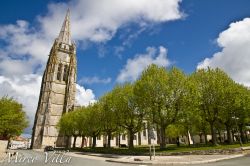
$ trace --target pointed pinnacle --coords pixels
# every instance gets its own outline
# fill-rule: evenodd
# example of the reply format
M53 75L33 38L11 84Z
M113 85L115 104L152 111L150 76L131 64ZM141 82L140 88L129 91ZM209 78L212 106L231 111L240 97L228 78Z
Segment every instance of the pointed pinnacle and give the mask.
M71 45L71 40L70 25L70 11L68 8L67 13L64 20L60 33L58 37L58 42L60 42Z

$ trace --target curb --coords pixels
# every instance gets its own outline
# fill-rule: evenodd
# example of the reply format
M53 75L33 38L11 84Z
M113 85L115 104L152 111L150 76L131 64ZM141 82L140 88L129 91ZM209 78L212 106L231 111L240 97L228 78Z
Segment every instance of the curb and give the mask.
M126 164L141 164L141 165L145 164L149 165L153 165L155 163L149 162L137 162L123 161L117 161L110 159L104 160L107 162L119 163Z
M156 165L175 165L184 164L189 165L194 164L198 164L211 163L220 161L230 159L241 157L245 156L247 154L238 154L240 155L235 155L221 158L217 159L213 159L200 161L180 162L159 162L161 161L157 162L158 161L154 162L144 162L128 161L123 161L108 159L104 161L108 162L120 163L127 164L139 164Z

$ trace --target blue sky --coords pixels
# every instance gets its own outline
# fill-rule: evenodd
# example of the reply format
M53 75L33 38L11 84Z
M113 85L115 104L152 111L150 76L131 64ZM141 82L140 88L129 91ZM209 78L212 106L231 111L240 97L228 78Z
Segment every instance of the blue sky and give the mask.
M184 0L181 4L181 9L187 16L183 19L171 22L163 23L141 33L137 38L132 41L131 46L127 47L124 52L121 53L123 58L118 59L113 50L115 46L119 46L124 40L119 40L119 36L123 34L126 29L121 29L117 35L110 41L102 45L106 49L105 57L101 58L98 58L98 51L95 50L99 46L94 45L82 52L78 52L79 63L78 68L79 68L78 77L86 76L90 77L94 75L99 76L104 78L111 77L113 81L109 84L101 85L84 85L87 87L94 89L96 94L99 96L107 89L111 89L118 74L123 65L125 65L127 59L132 57L136 54L145 52L145 48L149 46L157 46L161 45L168 48L168 59L187 73L193 72L196 68L198 63L206 57L210 57L214 53L220 49L214 41L218 37L219 33L228 28L229 24L232 22L240 20L250 15L250 1L244 0L236 1L238 0L213 0L209 1L191 0ZM82 55L87 57L85 58L79 57ZM153 30L156 33L150 34ZM131 33L136 33L136 29Z
M0 66L0 83L5 90L0 91L1 96L9 93L18 99L35 103L31 106L25 102L26 108L35 110L41 77L51 44L58 34L67 8L71 8L72 22L72 35L77 44L78 72L78 83L82 90L82 97L90 95L86 100L95 100L113 87L117 83L134 80L139 75L141 70L146 65L138 66L139 69L131 69L132 64L136 65L139 60L143 61L146 56L148 61L157 63L168 68L174 65L189 73L193 72L197 67L219 67L226 71L233 79L246 85L250 85L250 80L245 78L250 75L249 67L250 51L247 46L250 42L250 26L248 18L250 14L250 0L186 0L180 1L170 0L174 5L169 7L167 0L157 0L151 6L156 6L158 10L150 9L150 0L139 0L138 4L131 1L120 0L126 5L119 5L119 1L113 0L104 0L99 5L100 1L80 0L67 1L53 0L9 0L1 2L0 11ZM100 12L103 17L99 24L90 25L88 24L98 17ZM22 96L24 92L20 92L14 87L20 84L26 95ZM110 8L115 11L97 10L99 6ZM119 75L125 72L127 77L119 81ZM23 50L22 46L27 47L30 39L31 47ZM86 17L94 19L86 22ZM20 42L21 44L14 45L15 41ZM23 37L26 42L18 40ZM145 4L145 9L139 6ZM91 27L96 28L93 33ZM156 60L161 56L160 62ZM93 37L96 33L100 36ZM170 14L166 11L171 10ZM126 11L123 13L119 10Z

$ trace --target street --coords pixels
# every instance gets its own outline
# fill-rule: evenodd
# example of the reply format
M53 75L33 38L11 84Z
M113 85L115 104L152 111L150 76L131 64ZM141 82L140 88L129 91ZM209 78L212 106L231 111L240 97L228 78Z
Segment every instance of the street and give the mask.
M58 153L50 152L49 153L39 152L31 150L19 150L16 152L18 152L16 156L10 159L7 157L5 161L6 162L0 162L0 166L18 165L37 166L47 165L52 166L60 165L63 166L72 166L79 166L77 165L86 166L92 165L97 166L119 166L132 165L136 165L134 164L123 164L119 163L107 162L102 157L98 158L75 157L74 157L66 155L62 155L62 153ZM234 165L243 166L249 166L250 160L250 156L247 156L243 157L216 162L204 164L200 164L194 165L192 166L201 166L199 165L206 166L236 166Z
M250 164L250 156L244 156L246 157L242 157L233 159L225 160L213 163L202 164L202 165L203 166L249 166ZM197 164L199 165L192 165L195 166L200 166L201 164Z
M64 156L61 158L63 158L60 162L61 155L58 159L56 154L53 155L53 152L49 152L48 156L47 157L47 163L45 163L46 161L46 156L44 152L39 152L31 150L20 150L19 149L17 158L18 158L17 162L15 162L16 157L13 157L10 163L8 161L8 157L2 164L0 161L0 166L18 165L33 166L41 166L45 165L54 166L60 165L61 166L77 166L79 165L84 166L88 166L92 165L97 166L119 166L130 165L128 164L112 163L104 161L105 160L96 160L84 158L76 157L71 157L70 161L68 163L69 156ZM24 160L24 156L26 157ZM59 163L61 162L65 162L63 163Z

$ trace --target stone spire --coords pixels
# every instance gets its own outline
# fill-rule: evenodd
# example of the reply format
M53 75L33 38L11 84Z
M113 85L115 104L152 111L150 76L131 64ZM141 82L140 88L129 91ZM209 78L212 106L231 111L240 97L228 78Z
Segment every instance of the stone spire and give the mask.
M58 37L58 42L61 43L61 42L66 44L71 45L72 42L71 41L70 25L70 12L68 8L68 10L64 20L60 33Z
M34 122L32 138L31 147L35 149L39 149L48 146L54 146L61 147L69 145L70 138L64 136L64 133L57 129L57 124L62 116L64 114L74 109L76 89L77 62L76 59L76 49L75 44L71 41L70 28L70 15L68 10L59 35L56 39L54 43L50 52L48 61L44 72L42 81L37 109Z

